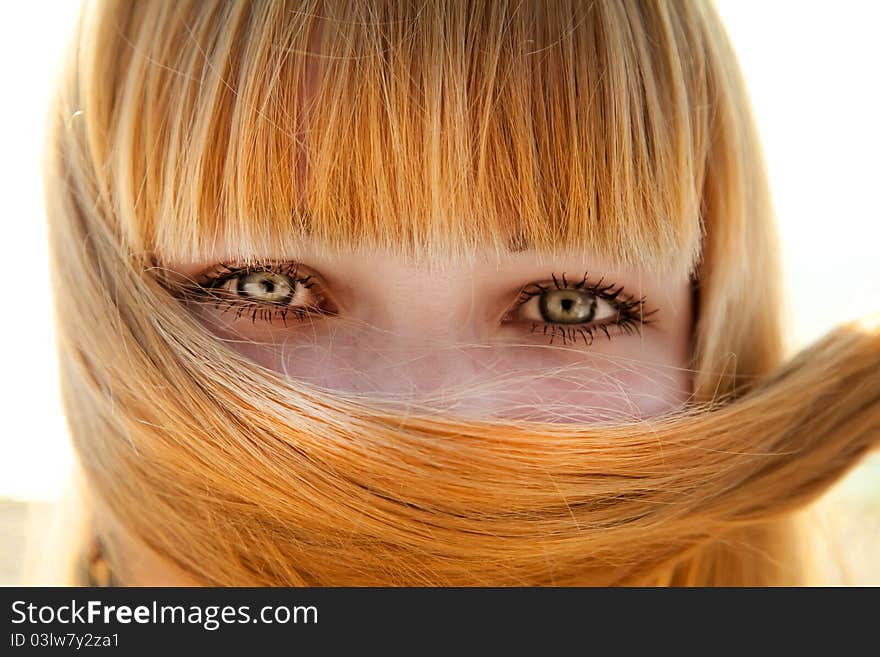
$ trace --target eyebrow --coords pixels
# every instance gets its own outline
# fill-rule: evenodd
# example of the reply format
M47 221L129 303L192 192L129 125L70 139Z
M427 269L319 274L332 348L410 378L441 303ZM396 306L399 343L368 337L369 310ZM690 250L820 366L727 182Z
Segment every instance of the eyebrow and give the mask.
M531 245L527 237L521 233L515 233L508 238L506 245L509 252L514 253L520 253L531 249Z

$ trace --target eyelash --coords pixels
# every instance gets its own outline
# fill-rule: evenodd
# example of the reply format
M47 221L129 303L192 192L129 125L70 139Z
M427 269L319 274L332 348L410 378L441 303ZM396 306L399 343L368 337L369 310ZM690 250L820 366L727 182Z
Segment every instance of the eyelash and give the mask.
M564 345L582 340L588 346L592 345L599 330L611 341L612 335L608 328L614 326L618 327L620 333L629 335L636 334L640 335L642 327L654 323L653 316L659 309L645 310L646 297L634 297L626 293L623 286L613 284L605 284L604 276L594 283L588 282L588 274L586 271L580 282L570 285L564 273L559 277L551 273L552 283L530 283L522 289L513 309L518 309L531 299L551 289L579 289L609 303L617 312L617 318L611 321L585 325L569 325L531 320L531 333L541 331L544 336L549 335L551 345L556 337L561 337Z
M584 325L555 323L531 320L531 333L543 332L551 344L560 336L564 345L581 341L590 347L600 331L610 340L613 336L608 327L618 327L619 334L641 334L641 328L656 321L651 318L658 310L645 311L645 297L638 298L626 294L623 286L605 283L604 276L595 282L590 283L586 272L581 281L571 285L563 272L561 276L551 274L552 283L530 283L522 288L516 301L505 315L518 310L531 299L553 289L574 289L586 292L610 304L617 313L615 320ZM285 276L308 289L318 285L318 296L324 301L325 294L312 274L298 278L299 263L295 262L271 263L248 265L232 265L221 263L200 274L189 284L182 287L182 295L190 301L214 303L216 309L223 307L223 312L235 311L237 319L249 315L254 323L258 319L269 322L280 319L285 325L290 317L302 321L316 315L329 315L336 314L313 307L273 306L267 302L251 301L231 295L219 295L216 291L231 281L254 273L267 272Z
M298 286L302 286L310 290L319 284L313 275L298 277L299 263L293 262L247 265L232 265L221 263L198 275L190 284L183 286L181 295L191 302L204 303L213 303L215 308L224 312L235 311L236 319L249 315L254 323L259 319L270 323L274 320L281 320L286 327L288 318L303 321L315 315L328 315L333 314L313 307L275 306L266 302L252 301L228 294L223 296L217 292L222 286L233 280L255 273L268 272L288 277Z

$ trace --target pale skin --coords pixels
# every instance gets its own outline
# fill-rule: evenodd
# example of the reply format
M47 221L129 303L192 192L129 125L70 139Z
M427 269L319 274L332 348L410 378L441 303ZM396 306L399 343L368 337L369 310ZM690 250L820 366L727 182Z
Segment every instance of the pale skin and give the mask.
M336 392L362 394L469 415L562 422L639 419L679 407L690 395L689 342L692 317L690 280L687 274L612 267L596 255L570 254L543 257L527 251L427 269L383 253L353 253L331 256L305 243L301 252L272 260L271 266L240 270L238 265L218 257L226 266L212 283L203 282L214 262L169 264L176 281L200 281L208 296L190 296L186 306L212 331L233 349L261 365L301 381Z
M433 409L475 417L515 418L557 422L623 421L656 416L681 407L691 395L690 340L693 313L691 281L687 273L613 267L595 254L574 253L543 257L528 251L428 270L382 253L349 253L332 257L306 244L298 253L272 260L291 273L289 303L318 303L320 296L333 313L280 318L278 305L267 305L269 315L254 318L254 299L279 298L286 277L259 271L243 286L235 276L213 291L213 300L184 301L184 305L225 344L259 364L301 381L345 393L369 394L414 405L423 400ZM561 324L576 339L563 341L559 328L550 345L552 329L543 332L543 311L562 310L564 305L539 304L540 296L592 301L592 292L558 293L551 276L564 277L571 288L585 278L591 284L601 279L644 303L639 306L651 320L628 332L609 322L607 335L595 325L620 319L619 311L596 305L607 319L585 324ZM117 574L131 585L194 585L192 578L110 523L102 533L124 535L119 545L126 558L126 572ZM215 261L168 263L166 271L172 281L191 281L220 262L233 265L219 255ZM549 287L517 308L523 288L535 291L549 280ZM592 342L576 330L585 326L594 327ZM248 312L237 313L241 301L247 303ZM273 293L267 294L266 281L272 281ZM216 308L217 294L227 301Z

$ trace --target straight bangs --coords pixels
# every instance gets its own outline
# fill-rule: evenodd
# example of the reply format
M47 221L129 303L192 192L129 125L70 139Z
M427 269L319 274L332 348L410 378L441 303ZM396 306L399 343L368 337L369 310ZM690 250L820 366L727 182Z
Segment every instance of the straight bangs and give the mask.
M221 257L240 260L291 256L306 239L319 248L334 251L366 248L434 261L472 256L479 250L557 252L585 249L621 266L692 268L700 254L702 197L712 119L713 94L705 8L695 3L674 4L599 2L510 3L416 2L192 2L122 2L101 16L114 18L89 45L98 85L85 84L94 111L87 121L107 120L94 128L113 144L108 171L113 210L128 246L161 260L200 261Z

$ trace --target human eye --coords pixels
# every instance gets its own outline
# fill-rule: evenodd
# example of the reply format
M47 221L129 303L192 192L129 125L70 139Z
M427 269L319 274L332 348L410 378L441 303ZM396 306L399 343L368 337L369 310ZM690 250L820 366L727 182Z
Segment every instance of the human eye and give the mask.
M516 302L503 321L516 322L530 325L531 332L549 336L550 345L558 338L565 344L583 341L588 347L600 333L609 339L614 335L640 334L642 327L655 321L652 317L658 310L647 310L645 297L635 297L627 293L624 287L605 282L604 277L590 283L587 272L579 282L571 283L564 273L560 276L551 273L551 281L540 283L531 283L522 288Z
M258 320L286 325L289 320L304 320L311 317L335 314L336 308L317 275L298 262L268 262L259 264L234 264L220 263L198 274L178 288L180 295L188 301L209 306L222 313L232 313L235 319L250 319L253 323Z

